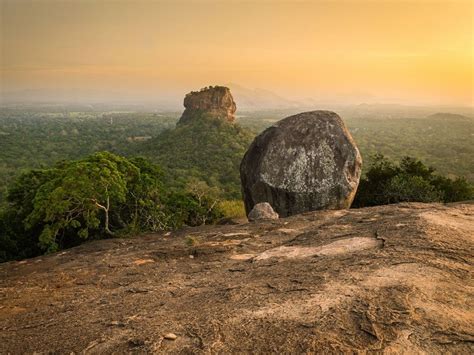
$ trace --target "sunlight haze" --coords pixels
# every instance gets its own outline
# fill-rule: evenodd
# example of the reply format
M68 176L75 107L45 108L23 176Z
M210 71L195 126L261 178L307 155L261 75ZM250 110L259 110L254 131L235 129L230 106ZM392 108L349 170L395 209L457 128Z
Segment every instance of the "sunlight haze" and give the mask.
M473 105L473 6L471 1L204 1L15 1L1 0L1 88L3 93L30 90L44 90L54 92L77 90L87 98L95 94L105 99L150 100L164 98L181 102L183 93L208 85L234 83L245 87L266 89L290 99L307 99L345 103L378 102L413 104Z

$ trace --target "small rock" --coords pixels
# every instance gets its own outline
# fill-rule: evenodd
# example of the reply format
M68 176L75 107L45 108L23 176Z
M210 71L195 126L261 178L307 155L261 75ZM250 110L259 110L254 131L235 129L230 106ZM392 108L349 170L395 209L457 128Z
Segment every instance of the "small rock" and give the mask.
M149 263L154 263L155 261L155 260L148 258L146 259L138 259L133 262L133 264L137 265L137 266Z
M250 234L246 232L238 232L236 233L227 233L223 234L224 237L228 237L243 236L250 236Z
M275 212L270 204L266 202L262 202L264 203L259 203L255 205L251 211L248 216L248 220L251 221L259 220L264 219L278 219L279 217L278 213Z
M230 257L230 259L234 260L245 261L252 259L255 255L256 254L235 254Z
M164 335L164 339L170 340L174 340L177 339L177 335L173 333L168 333Z

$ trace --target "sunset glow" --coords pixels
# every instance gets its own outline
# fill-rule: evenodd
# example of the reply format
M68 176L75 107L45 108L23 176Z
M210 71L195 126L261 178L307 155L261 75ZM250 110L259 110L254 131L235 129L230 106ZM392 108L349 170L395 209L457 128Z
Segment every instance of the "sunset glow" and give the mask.
M384 102L473 105L473 6L471 1L181 1L15 1L1 0L1 79L3 92L36 89L76 89L115 92L135 98L149 99L161 95L181 97L183 92L211 84L234 83L254 88L264 88L292 98L310 97L345 102Z

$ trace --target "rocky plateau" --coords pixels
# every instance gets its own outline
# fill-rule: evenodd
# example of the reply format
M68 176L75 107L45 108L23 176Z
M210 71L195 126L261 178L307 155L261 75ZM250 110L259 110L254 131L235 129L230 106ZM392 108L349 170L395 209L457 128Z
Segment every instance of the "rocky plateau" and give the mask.
M194 91L187 94L184 99L184 105L185 109L177 125L184 124L204 115L208 117L219 119L232 123L235 119L236 105L229 88L221 86L209 86L198 91Z
M473 281L474 207L471 203L450 205L411 203L360 209L315 211L284 218L231 225L204 226L129 238L97 241L51 255L0 265L0 353L110 354L115 353L307 353L361 352L394 353L445 353L468 354L474 352L474 285Z

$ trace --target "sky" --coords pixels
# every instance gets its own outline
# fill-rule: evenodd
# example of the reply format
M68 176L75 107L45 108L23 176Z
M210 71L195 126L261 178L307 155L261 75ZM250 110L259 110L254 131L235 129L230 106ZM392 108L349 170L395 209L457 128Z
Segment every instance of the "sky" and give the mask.
M452 105L473 105L474 2L453 0L371 1L360 0L330 1L295 1L172 0L168 1L38 0L0 0L0 26L1 92L43 90L66 93L77 91L110 98L151 100L165 97L182 99L184 93L209 85L233 83L246 87L267 89L292 99L308 98L341 102L365 102Z

